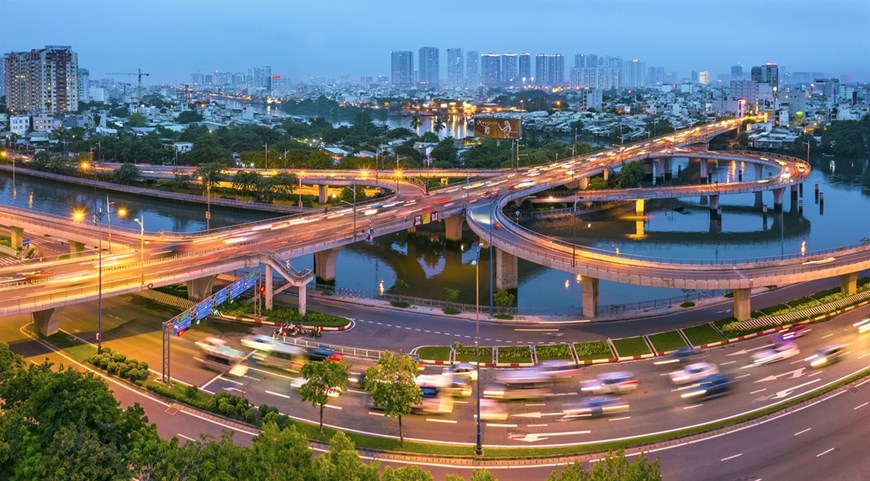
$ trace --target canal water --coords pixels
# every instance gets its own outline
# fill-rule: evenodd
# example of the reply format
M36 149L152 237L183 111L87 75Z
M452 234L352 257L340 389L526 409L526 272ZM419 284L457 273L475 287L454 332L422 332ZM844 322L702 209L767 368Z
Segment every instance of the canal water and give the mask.
M762 202L768 206L768 216L764 217L753 193L721 197L722 219L711 223L709 209L698 197L648 202L642 221L632 214L606 219L565 217L535 220L524 214L520 222L541 233L623 255L668 259L730 262L741 259L795 255L850 245L870 241L870 159L813 158L813 170L795 203L803 202L802 213L786 192L782 215L774 213L772 192L764 192ZM461 303L474 303L475 268L470 262L478 256L474 235L466 229L461 246L446 245L441 224L420 227L414 237L402 232L351 245L339 251L336 267L336 286L369 296L377 293L382 282L387 289L399 278L410 284L409 295L443 300L445 288L458 289ZM0 172L0 203L70 217L77 208L92 213L94 206L105 209L107 192L18 175L15 195L13 199L11 174ZM581 308L581 290L573 275L520 260L517 300L521 314L577 314ZM172 231L191 232L205 229L205 206L108 192L113 211L112 226L139 229L132 219L143 215L148 232ZM602 308L685 295L680 289L649 288L601 281L599 301ZM269 214L212 207L212 228L265 219ZM482 250L480 267L481 303L488 304L489 280L489 251ZM713 173L715 181L725 182L735 171L724 164ZM313 255L291 260L296 269L312 268ZM682 169L685 177L694 174L684 159L673 163L673 170ZM121 206L128 210L127 219L118 218L116 213ZM814 186L818 184L821 196L817 203ZM754 175L754 169L747 169L748 177Z

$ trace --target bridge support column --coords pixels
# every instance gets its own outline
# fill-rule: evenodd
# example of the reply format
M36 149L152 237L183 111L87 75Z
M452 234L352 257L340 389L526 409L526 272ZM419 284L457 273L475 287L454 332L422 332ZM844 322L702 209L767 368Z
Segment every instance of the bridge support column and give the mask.
M763 165L761 164L754 164L755 168L755 179L758 180L762 180L763 172Z
M496 289L516 289L518 285L518 261L516 256L505 252L500 249L496 249Z
M462 216L458 215L450 217L444 219L445 231L445 237L448 242L460 242L462 239L462 228L464 224L464 217Z
M733 315L737 321L744 321L750 319L751 315L751 289L747 288L733 289Z
M63 308L59 307L38 311L31 312L31 318L37 330L41 335L46 336L56 334L59 330L59 314Z
M315 274L318 281L321 282L333 283L335 280L335 269L336 261L339 249L335 248L314 253L314 262Z
M599 284L599 279L586 276L581 277L582 305L582 315L587 318L593 318L597 316L598 306Z
M855 273L844 274L840 276L841 292L845 295L849 296L854 295L857 291L857 284L858 272L853 272Z
M589 181L588 177L584 177L578 180L578 187L580 190L584 190L588 189Z
M663 165L662 172L663 170L663 179L667 181L667 180L671 180L672 176L671 169L671 157L666 158L662 159Z
M762 207L763 203L763 199L762 192L760 191L755 193L755 199L754 206L758 208Z
M610 172L608 168L604 168L603 171L603 177L605 181L609 180L609 176Z
M80 242L69 240L69 246L70 256L74 258L79 256L83 253L84 249L84 244Z
M699 173L700 183L706 183L708 176L708 163L707 159L701 158L699 160L700 175Z
M710 208L710 212L711 218L721 218L721 208L719 204L719 194L709 195Z
M773 190L774 202L774 208L777 212L781 212L782 210L783 201L785 188L779 188Z
M265 294L265 301L264 305L266 310L271 310L273 307L273 276L272 267L266 263L265 268Z
M328 185L318 185L318 202L321 204L325 204L328 200Z
M298 294L298 311L300 316L304 316L307 311L307 286L304 284L297 286Z
M412 226L408 228L407 232L410 238L416 235L416 226L413 226L412 224Z
M645 199L637 199L635 202L635 211L637 216L644 216L645 203Z
M187 281L186 285L188 293L188 299L197 302L201 301L210 296L213 286L214 281L217 277L216 275L213 275Z
M23 228L14 226L10 226L11 242L10 248L15 249L19 249L23 248Z

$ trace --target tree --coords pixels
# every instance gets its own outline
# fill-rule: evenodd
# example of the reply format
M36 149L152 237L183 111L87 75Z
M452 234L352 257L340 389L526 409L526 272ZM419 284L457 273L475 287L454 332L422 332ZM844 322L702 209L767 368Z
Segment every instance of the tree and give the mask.
M409 465L400 468L394 469L390 467L386 468L381 481L434 481L434 478L430 472L424 470L416 465Z
M136 165L129 163L124 163L112 173L113 181L116 183L124 185L130 185L137 181L140 177L140 173L138 168Z
M412 117L410 121L410 125L411 129L416 130L420 127L421 123L421 121L419 117L415 115L415 116Z
M137 112L133 112L128 118L127 122L127 126L132 127L145 127L147 124L147 118L142 114Z
M632 461L628 461L623 450L609 452L603 460L592 464L591 469L587 471L579 462L565 466L560 473L552 472L546 481L610 481L614 480L625 481L661 481L660 467L658 459L651 463L642 454Z
M434 120L433 127L433 129L437 135L439 133L446 128L446 125L440 117L441 116L436 116Z
M624 162L614 182L616 188L630 188L637 187L645 175L644 168L640 162L636 162L626 163Z
M325 361L321 362L308 362L302 368L301 373L306 382L299 389L299 394L302 400L309 402L314 406L319 406L320 426L320 432L323 433L323 409L329 398L329 392L335 392L340 393L347 389L347 385L350 368L349 363L342 359L338 362Z
M252 193L256 194L260 190L260 185L263 180L262 176L258 172L252 171L238 171L233 177L232 184L234 188L246 193Z
M436 147L431 150L431 157L435 160L437 167L448 168L452 168L456 166L457 162L457 150L455 146L454 140L452 137L448 137L441 141L440 141Z
M458 300L460 292L459 290L450 288L444 288L444 293L446 302L447 302L449 307Z
M188 110L180 113L176 119L178 123L185 124L202 121L203 119L202 115L193 110Z
M208 182L211 188L215 188L223 179L223 175L222 173L224 166L218 163L209 163L200 165L194 173L194 177L204 182Z
M404 445L404 435L402 425L402 416L410 413L413 406L422 403L422 391L416 383L417 366L415 361L407 354L399 355L386 351L382 357L378 359L376 365L369 368L365 371L364 387L367 392L372 395L374 405L383 408L385 416L398 418L400 443Z
M493 295L493 301L497 306L502 307L508 307L513 306L516 298L515 295L506 290L502 289L497 289Z
M330 450L314 459L313 468L314 481L333 481L337 480L356 481L380 481L380 461L375 461L369 464L363 463L359 456L351 439L343 431L337 431L330 441Z
M276 194L280 197L286 198L293 193L299 182L299 178L294 174L286 172L281 172L270 178L270 193Z
M405 295L410 288L410 285L406 281L397 278L394 283L390 290L391 293L399 295Z

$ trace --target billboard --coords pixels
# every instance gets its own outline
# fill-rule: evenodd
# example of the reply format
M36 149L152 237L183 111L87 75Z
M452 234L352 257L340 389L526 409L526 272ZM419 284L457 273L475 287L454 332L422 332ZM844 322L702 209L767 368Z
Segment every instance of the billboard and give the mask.
M474 137L480 137L498 139L517 139L521 138L521 120L513 118L474 117Z

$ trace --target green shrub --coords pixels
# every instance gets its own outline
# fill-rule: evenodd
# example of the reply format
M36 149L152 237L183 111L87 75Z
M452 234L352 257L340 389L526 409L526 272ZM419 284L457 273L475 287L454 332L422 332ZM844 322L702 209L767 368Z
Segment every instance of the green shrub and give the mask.
M444 307L442 310L444 314L453 315L459 314L461 311L453 307L449 306L448 307Z
M514 317L512 315L508 314L495 314L493 317L497 319L504 320L512 320Z
M573 360L573 356L570 349L569 345L565 344L557 344L553 345L536 345L535 350L538 361L555 360Z
M574 346L579 360L606 359L613 357L613 354L608 343L605 341L590 341L592 342L575 343Z
M463 346L457 342L453 344L454 354L454 359L458 362L476 362L477 358L476 350L475 346ZM480 346L480 361L483 363L492 362L493 356L493 347L486 347Z
M695 306L695 303L691 301L687 301L680 304L680 307L686 308L690 308Z
M506 347L498 347L498 363L529 363L532 361L530 348L527 346L510 346Z
M421 359L432 360L436 360L449 361L450 349L448 346L425 346L417 349L415 352Z
M409 303L405 301L390 301L391 306L399 308L406 308L410 307L410 303Z

